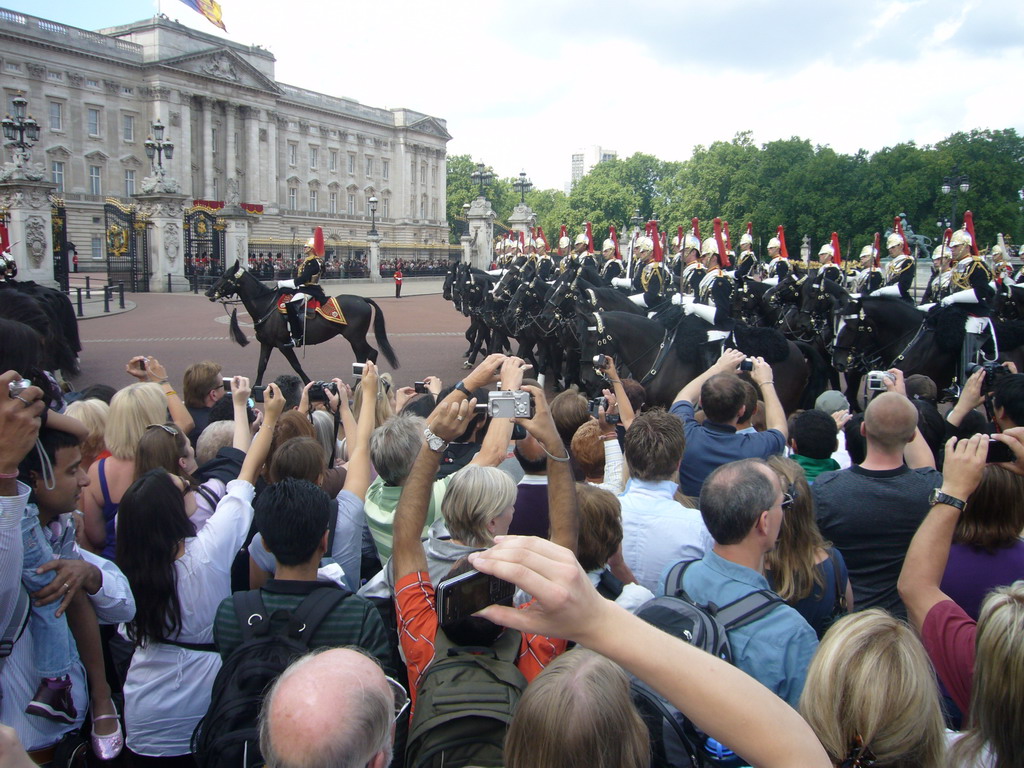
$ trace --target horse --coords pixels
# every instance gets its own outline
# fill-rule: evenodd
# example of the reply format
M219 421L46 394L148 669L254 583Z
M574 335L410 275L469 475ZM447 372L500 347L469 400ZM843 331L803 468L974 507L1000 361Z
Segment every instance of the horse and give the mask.
M61 291L30 281L9 280L0 283L0 288L10 294L0 294L0 300L11 311L2 315L20 322L22 313L26 318L34 314L28 306L32 305L47 317L46 327L41 327L35 320L31 323L44 338L43 353L46 370L59 371L66 376L77 375L80 371L79 355L82 350L77 317L69 297Z
M700 355L684 349L708 325L698 318L686 317L672 331L657 321L631 313L615 312L598 312L591 314L580 313L579 319L583 358L588 360L598 354L612 354L628 368L645 388L647 405L669 408L680 389L705 370ZM772 365L775 388L785 411L789 413L813 400L824 388L825 364L808 345L785 340L785 357ZM588 393L595 395L604 385L588 365L584 375ZM739 337L738 348L748 354L756 354L759 350L750 348L745 342L753 328L737 326Z
M520 344L518 356L532 361L539 380L544 381L542 377L549 373L557 378L562 365L562 351L556 339L556 329L551 323L543 321L541 314L544 304L553 289L536 274L531 282L522 282L514 293L504 314L505 323L511 331L513 336Z
M286 345L291 338L285 317L278 309L280 292L267 287L241 266L237 260L204 294L212 301L225 301L236 295L254 322L254 329L261 348L256 384L260 385L273 349L279 349L305 384L311 380L303 370L293 348ZM372 317L375 338L389 364L395 369L401 367L387 337L383 312L372 299L343 294L334 296L348 323L342 325L329 321L317 315L306 319L304 343L308 345L320 344L339 335L349 341L358 362L376 361L379 353L365 341ZM230 327L232 339L244 347L248 342L237 323L237 309L232 312Z
M792 277L788 277L774 287L748 277L736 281L733 291L733 315L750 327L777 327L785 334L790 316L795 310L795 304L799 297L797 283Z
M800 286L798 312L788 324L795 334L795 340L812 344L823 358L827 359L831 357L835 335L836 319L843 314L852 298L842 286L816 272L811 272ZM830 383L833 389L840 389L839 375L835 368L830 366L829 371Z

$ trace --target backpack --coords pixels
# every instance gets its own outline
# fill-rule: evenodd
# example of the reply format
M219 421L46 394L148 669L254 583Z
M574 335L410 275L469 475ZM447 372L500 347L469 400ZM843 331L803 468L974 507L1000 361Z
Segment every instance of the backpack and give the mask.
M684 573L696 560L680 562L671 567L665 578L665 594L647 602L637 612L637 616L665 632L730 663L733 659L728 633L763 617L785 601L771 590L756 590L724 606L698 605L688 596L683 587ZM671 768L744 765L741 761L716 757L722 748L702 732L671 703L642 681L633 678L630 685L633 699L651 734L652 768Z
M409 733L406 768L461 768L468 766L491 768L504 766L503 748L505 736L515 708L528 683L515 664L521 645L521 632L506 629L491 647L455 647L439 627L435 639L435 656L421 679Z
M614 601L620 597L626 585L609 570L606 568L601 571L596 589L601 596L609 600Z
M258 716L266 690L294 659L308 652L308 642L324 619L349 592L335 587L317 588L293 611L279 609L269 616L259 590L234 593L232 597L236 618L242 631L243 641L225 660L214 681L209 709L192 734L191 748L199 768L255 768L264 764L259 748Z

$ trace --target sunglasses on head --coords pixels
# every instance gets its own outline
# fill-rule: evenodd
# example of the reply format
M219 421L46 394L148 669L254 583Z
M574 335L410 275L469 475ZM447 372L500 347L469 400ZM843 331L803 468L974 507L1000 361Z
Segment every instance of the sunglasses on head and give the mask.
M161 429L173 436L176 436L180 434L180 431L175 427L163 424L151 424L146 427L147 431L151 429Z

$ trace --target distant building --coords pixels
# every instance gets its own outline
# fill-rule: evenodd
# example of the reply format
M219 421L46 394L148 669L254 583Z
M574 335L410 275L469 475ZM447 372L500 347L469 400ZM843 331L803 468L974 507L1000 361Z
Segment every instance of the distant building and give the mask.
M264 214L255 222L249 242L266 243L266 250L283 250L277 243L303 242L315 226L322 225L330 248L346 241L363 242L371 220L368 200L377 197L376 226L385 242L400 245L446 243L446 145L450 139L445 120L408 109L385 109L279 82L275 78L275 57L263 47L244 45L189 28L162 16L94 32L0 8L0 84L6 112L13 96L23 92L42 130L32 154L67 205L69 238L77 242L83 259L103 259L103 205L107 196L129 201L151 172L144 145L152 123L160 119L175 150L164 165L191 199L218 201L230 199L263 206Z
M572 153L570 187L574 185L596 165L603 162L617 158L617 152L597 145L592 145Z

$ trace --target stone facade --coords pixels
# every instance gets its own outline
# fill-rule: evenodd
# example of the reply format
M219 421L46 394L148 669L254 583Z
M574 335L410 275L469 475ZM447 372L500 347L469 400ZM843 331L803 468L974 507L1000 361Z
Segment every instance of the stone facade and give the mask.
M446 145L450 138L444 120L407 109L382 109L276 82L274 55L259 46L245 46L197 31L161 17L93 33L0 8L0 78L7 112L13 95L23 92L42 132L32 154L67 205L69 239L76 243L81 261L103 256L103 203L106 197L126 199L143 192L152 170L143 145L158 118L166 128L165 139L175 143L173 159L163 161L168 176L177 179L186 198L262 204L265 212L254 224L250 237L257 242L305 240L316 225L323 225L327 242L364 241L370 224L369 197L378 197L377 228L384 244L446 244Z

